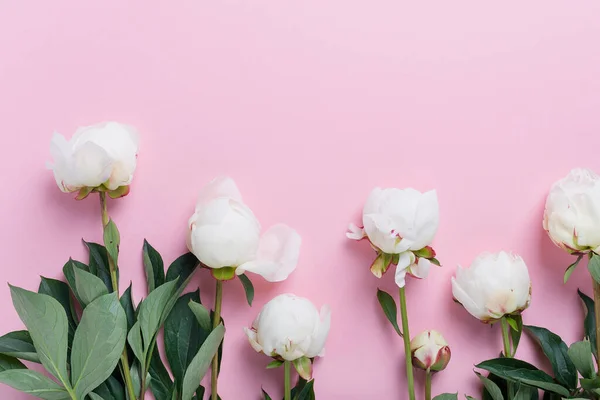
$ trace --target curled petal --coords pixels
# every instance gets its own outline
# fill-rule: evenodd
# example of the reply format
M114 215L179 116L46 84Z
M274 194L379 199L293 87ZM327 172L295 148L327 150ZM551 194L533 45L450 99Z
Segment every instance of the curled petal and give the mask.
M253 349L257 352L262 352L263 350L262 346L258 343L256 331L249 329L245 327L244 330L248 338L249 342Z
M325 350L324 346L330 329L331 319L331 308L327 305L323 305L320 311L320 322L316 331L306 354L307 357L311 358L316 356L323 357Z
M405 277L409 266L415 262L415 255L411 252L404 252L399 255L397 267L395 277L395 281L398 287L405 287Z
M427 277L431 266L431 262L427 259L423 258L419 258L418 262L412 264L409 268L409 274L417 278L422 279Z
M217 177L201 189L198 197L196 209L219 197L225 197L230 198L238 202L242 203L242 196L234 180L228 177Z
M245 263L239 266L235 272L239 275L247 271L262 275L267 281L274 282L283 281L295 270L298 261L301 242L301 237L295 230L283 224L277 224L267 230L261 237L256 259Z
M363 228L356 225L352 223L350 223L346 235L349 239L357 240L361 240L367 236Z

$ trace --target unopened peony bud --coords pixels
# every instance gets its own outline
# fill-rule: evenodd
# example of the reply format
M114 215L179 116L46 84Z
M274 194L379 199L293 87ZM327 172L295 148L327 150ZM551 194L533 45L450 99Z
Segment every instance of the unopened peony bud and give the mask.
M434 330L428 330L422 332L411 340L410 346L413 363L416 367L424 370L439 371L445 369L449 362L451 357L451 352L447 343L441 334Z

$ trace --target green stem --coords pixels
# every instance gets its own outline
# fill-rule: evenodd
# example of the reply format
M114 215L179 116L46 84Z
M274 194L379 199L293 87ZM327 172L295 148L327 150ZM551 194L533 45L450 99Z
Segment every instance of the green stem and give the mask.
M216 280L215 303L214 307L213 328L214 330L220 323L221 318L222 296L222 280ZM219 356L217 352L214 357L212 362L211 385L211 400L218 400L218 374Z
M129 399L136 399L133 383L130 372L130 367L127 352L127 346L124 347L121 357L121 360L123 375L129 396ZM106 196L104 192L99 192L101 207L101 211L103 230L109 224L109 217L107 207ZM109 268L110 272L113 291L119 295L118 281L117 279L116 268L112 259L108 257ZM143 397L139 398L143 400Z
M286 360L284 363L284 400L291 400L291 382L290 384L291 378L291 362Z
M426 370L425 385L425 400L431 400L431 384L432 374L430 370Z
M596 321L596 333L597 365L598 366L597 371L598 376L600 376L600 285L592 278L593 283L595 307L594 306Z
M405 288L401 287L399 290L400 303L402 326L402 330L405 350L406 370L408 384L409 400L415 400L414 382L411 351L410 348L410 335L409 331L407 310L406 301Z
M509 324L505 317L502 317L501 322L502 332L504 351L504 356L507 358L512 358L513 356L511 348L510 337L510 329L511 329Z

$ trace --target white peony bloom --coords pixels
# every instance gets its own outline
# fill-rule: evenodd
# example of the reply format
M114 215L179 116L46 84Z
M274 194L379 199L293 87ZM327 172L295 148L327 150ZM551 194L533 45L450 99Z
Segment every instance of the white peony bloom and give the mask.
M561 248L570 253L583 253L600 250L600 177L590 170L582 169L574 169L564 178L556 182L552 187L546 201L543 226L554 243Z
M238 275L247 271L261 275L267 280L272 282L285 280L295 269L298 261L301 239L297 232L283 224L274 225L261 235L261 227L250 208L243 203L241 194L232 178L222 177L212 181L201 191L195 210L189 221L188 244L189 249L203 264L212 269L233 268Z
M434 330L428 330L422 332L411 340L410 347L414 365L419 368L424 370L439 371L445 369L449 362L451 357L451 352L448 344L440 333Z
M363 210L363 229L351 223L346 237L356 240L367 238L378 253L378 257L372 265L371 270L375 276L380 277L386 272L390 265L397 265L395 281L399 287L403 287L405 283L405 277L407 273L420 278L426 277L432 262L437 263L435 259L435 252L429 247L433 240L439 225L439 208L436 190L423 193L411 188L405 189L388 188L388 189L375 188L369 196Z
M138 137L136 130L132 127L115 122L107 122L91 126L79 128L70 140L66 140L64 136L55 133L51 141L51 152L54 162L48 164L53 171L58 186L64 192L71 192L80 191L78 198L83 198L93 190L106 191L112 197L119 197L127 194L135 171L138 148Z
M452 278L452 290L455 300L461 303L470 314L484 322L496 321L506 315L519 313L529 306L531 295L531 283L527 266L521 257L503 251L493 254L485 253L477 257L468 269L464 269L458 266L456 276Z
M325 343L330 327L331 312L328 306L322 306L320 313L313 304L307 299L290 294L283 294L274 298L264 306L250 328L244 328L251 345L256 351L274 357L279 357L288 361L293 361L303 357L312 358L318 356L323 356Z

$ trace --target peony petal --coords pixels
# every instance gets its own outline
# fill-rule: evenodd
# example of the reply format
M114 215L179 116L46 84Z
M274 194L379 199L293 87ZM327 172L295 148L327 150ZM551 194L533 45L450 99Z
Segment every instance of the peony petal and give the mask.
M313 337L309 347L307 351L306 356L310 358L317 356L322 357L324 356L325 347L325 343L330 329L331 319L331 308L327 305L323 305L320 311L320 322Z
M246 334L248 338L249 342L253 349L257 352L262 352L263 350L262 346L258 343L257 338L256 332L254 330L244 327L244 331Z
M478 306L475 302L467 293L458 283L456 279L453 276L451 279L453 297L472 315L477 318L481 320L485 319L487 315L483 309Z
M73 186L83 186L96 187L101 185L108 180L111 174L113 160L102 147L92 142L87 142L79 147L73 155Z
M349 239L357 240L361 240L366 237L366 234L363 228L359 227L356 225L352 223L350 223L346 235Z
M243 204L242 196L233 179L229 177L217 177L201 189L198 197L196 209L219 197L225 197L233 199Z
M259 246L255 260L243 264L238 267L236 271L238 275L247 271L255 273L264 277L267 281L276 282L285 280L295 269L298 261L301 242L301 237L295 230L283 224L277 224L268 229L263 235L260 240Z
M416 237L411 247L411 250L419 250L431 244L439 227L439 206L436 190L431 190L422 195L416 212L415 219Z
M399 288L401 288L405 286L406 269L404 269L397 267L395 275L395 282Z
M422 279L427 277L431 266L431 262L427 259L423 258L419 258L418 262L412 264L409 268L409 274L417 278Z

